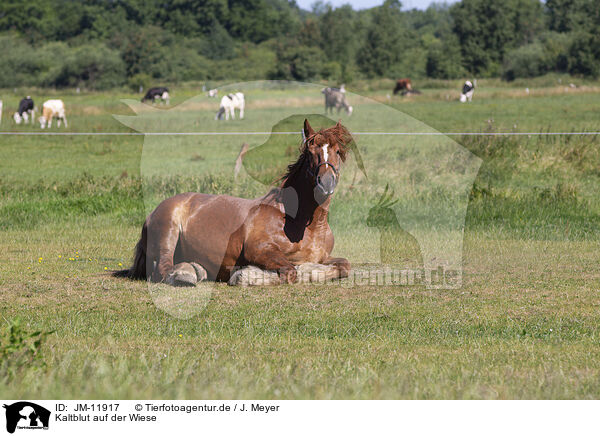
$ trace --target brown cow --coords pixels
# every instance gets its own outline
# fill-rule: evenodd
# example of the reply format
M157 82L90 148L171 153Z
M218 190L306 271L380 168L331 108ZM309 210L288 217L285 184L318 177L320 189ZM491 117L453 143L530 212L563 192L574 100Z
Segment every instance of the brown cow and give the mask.
M393 91L394 96L395 95L399 92L403 90L410 91L412 90L412 86L411 79L407 78L403 78L405 79L399 79L396 81L396 85Z

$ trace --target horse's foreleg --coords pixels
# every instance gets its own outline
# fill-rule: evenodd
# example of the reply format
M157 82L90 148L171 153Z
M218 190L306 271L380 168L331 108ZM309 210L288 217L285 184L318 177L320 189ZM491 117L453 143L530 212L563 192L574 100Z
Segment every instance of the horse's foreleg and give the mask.
M336 278L343 278L348 277L351 268L350 264L348 260L344 258L335 258L331 257L322 262L325 265L330 265L335 266L338 274Z
M245 246L245 255L246 259L250 264L266 270L277 271L281 280L288 283L293 283L297 281L297 272L295 266L287 260L279 248L273 244L264 245L262 244L252 244L253 246L246 248Z

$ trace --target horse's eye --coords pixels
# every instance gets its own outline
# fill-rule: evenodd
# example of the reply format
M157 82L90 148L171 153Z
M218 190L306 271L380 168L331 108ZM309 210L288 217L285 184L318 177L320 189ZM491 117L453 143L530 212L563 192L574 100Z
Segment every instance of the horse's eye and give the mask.
M341 155L340 150L337 150L336 154L337 153L339 155Z

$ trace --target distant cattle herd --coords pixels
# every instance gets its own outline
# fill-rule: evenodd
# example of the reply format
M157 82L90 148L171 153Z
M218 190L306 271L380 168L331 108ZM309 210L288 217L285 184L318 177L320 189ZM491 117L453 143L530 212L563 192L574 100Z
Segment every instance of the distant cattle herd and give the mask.
M53 119L57 119L57 126L60 127L63 122L66 128L68 126L64 102L59 99L51 99L44 102L42 106L42 114L38 120L42 129L51 127ZM33 125L35 121L35 115L36 109L34 101L30 96L25 96L19 103L17 111L14 113L12 118L17 125L30 123ZM2 101L0 101L0 121L1 117Z
M332 113L336 109L338 114L343 110L350 116L353 112L353 108L347 100L345 85L337 87L326 87L321 91L324 96L325 114ZM235 120L235 109L239 110L239 119L244 119L245 99L244 94L240 92L225 94L221 99L218 111L215 116L215 120ZM59 99L51 99L44 102L42 106L42 113L38 120L42 129L51 127L53 119L56 119L59 128L63 122L65 127L68 127L64 102ZM13 114L12 118L17 125L30 123L34 125L36 108L32 96L26 96L19 103L17 111ZM170 96L168 87L153 87L148 90L142 99L141 103L148 102L154 104L161 102L166 105L170 105ZM414 88L410 77L396 80L393 92L394 96L399 93L403 96L422 93ZM472 101L475 88L475 84L467 79L462 88L459 101L463 103ZM207 90L207 97L216 97L218 93L218 88ZM0 99L0 124L2 120L3 103Z

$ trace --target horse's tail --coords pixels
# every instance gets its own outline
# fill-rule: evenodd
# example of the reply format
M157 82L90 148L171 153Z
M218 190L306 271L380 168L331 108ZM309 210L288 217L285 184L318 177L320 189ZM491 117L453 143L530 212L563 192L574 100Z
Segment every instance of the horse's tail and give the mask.
M147 236L147 227L145 222L144 224L140 239L136 245L134 252L134 259L133 264L130 269L126 269L113 272L113 277L125 277L137 280L146 280L147 277L146 272L146 258Z

